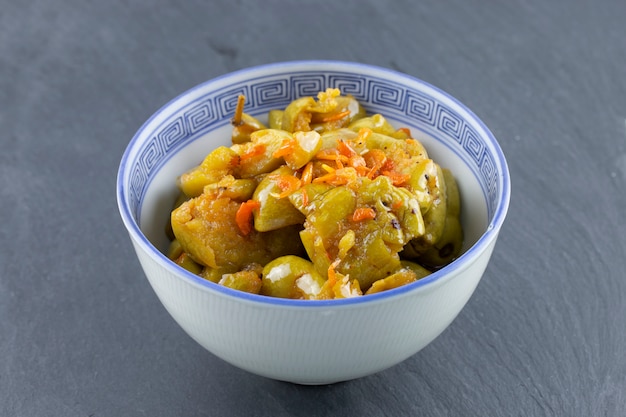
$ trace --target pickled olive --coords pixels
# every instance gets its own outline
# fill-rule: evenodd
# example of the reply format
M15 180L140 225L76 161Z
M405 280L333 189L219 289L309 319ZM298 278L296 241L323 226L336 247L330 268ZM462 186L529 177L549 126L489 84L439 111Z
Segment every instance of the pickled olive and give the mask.
M310 127L311 115L310 108L316 105L313 97L302 97L304 98L297 99L293 101L285 108L281 125L281 129L282 129L288 132L303 131L307 131L311 130Z
M391 228L395 230L402 230L405 237L403 240L402 245L406 244L409 240L422 235L425 233L425 227L418 201L415 196L405 188L397 187L393 186L390 179L385 176L379 176L373 181L364 180L361 188L359 191L361 199L370 204L378 204L379 208L378 212L393 215L393 218L389 217L388 221L381 225L381 228ZM394 217L397 223L393 222Z
M365 116L365 111L358 101L350 96L341 96L339 89L328 89L319 93L317 97L317 101L311 97L304 97L293 101L284 109L282 120L280 124L282 129L290 132L315 130L321 132L347 127L349 123Z
M441 237L438 242L422 251L416 259L420 263L432 269L439 269L453 261L460 253L463 243L463 230L459 218L455 216L446 216L445 226Z
M271 129L278 129L285 130L283 129L282 128L282 122L284 114L284 110L273 109L268 112L268 127Z
M373 132L388 136L397 139L406 139L410 137L405 130L400 129L396 130L386 119L385 117L380 114L376 114L372 116L360 118L349 124L348 128L356 132L363 128L371 129Z
M282 146L274 155L274 157L282 156L284 159L286 164L293 169L297 169L301 168L309 162L321 148L322 144L319 133L312 131L307 132L295 132L292 139L284 141Z
M330 131L346 127L352 122L365 117L366 113L364 109L357 100L350 96L339 96L334 98L336 105L332 110L327 112L313 112L311 118L311 122L310 126L312 130L323 132Z
M170 243L167 254L167 257L172 260L176 260L184 251L182 247L182 246L178 240L174 238Z
M313 184L309 184L302 186L298 192L291 193L288 198L292 205L304 215L307 216L315 209L315 205L312 205L311 202L320 199L323 194L333 188L331 185L323 183L317 183Z
M314 266L318 273L322 275L326 274L332 262L330 257L324 245L324 242L320 236L311 228L306 228L300 232L300 238L309 259L314 260Z
M401 260L401 264L404 269L409 269L415 273L417 277L417 279L420 279L425 277L431 274L431 271L427 269L418 263L406 260Z
M202 266L196 263L187 253L183 252L173 261L178 265L187 270L195 274L199 274L202 270Z
M252 270L243 270L234 273L224 274L218 282L219 285L246 292L255 294L259 294L262 286L262 281L259 273Z
M235 216L240 204L227 198L215 198L204 194L184 203L178 208L173 211L171 216L174 233L184 250L194 260L202 265L214 268L230 268L235 271L251 263L258 263L262 265L279 256L290 254L298 254L302 252L302 245L297 243L299 228L284 228L274 231L263 233L259 233L253 230L249 235L243 237L235 221Z
M409 188L418 199L422 212L426 212L430 209L437 191L431 188L435 183L429 180L429 179L437 176L437 167L433 160L429 159L424 159L417 163L411 172L407 187Z
M236 272L233 268L218 268L204 267L202 271L198 274L203 278L207 280L215 283L219 283L222 278L224 274Z
M178 207L184 202L190 198L184 194L185 193L180 192L174 203L172 207L172 210ZM175 241L175 237L172 229L171 222L168 217L168 221L166 223L165 232L167 236L170 241ZM170 257L170 259L175 259L175 256L174 258Z
M289 140L293 137L289 133L281 130L271 129L264 129L252 133L250 142L231 146L239 154L239 163L236 173L241 178L251 178L263 174L271 172L283 164L283 158L274 158L274 153L280 148L285 140Z
M337 267L337 271L345 275L349 275L357 279L362 289L367 290L376 281L386 277L401 268L399 256L397 251L390 247L382 238L373 225L366 232L357 234L357 242L345 258L341 261Z
M260 206L258 210L254 211L254 228L258 231L262 232L279 229L288 226L296 224L302 224L304 221L304 215L296 208L291 203L287 197L289 195L281 196L286 190L289 194L289 189L285 190L281 185L288 178L292 178L298 181L294 176L294 171L287 166L281 166L263 179L254 192L252 199L258 202Z
M304 299L311 299L316 297L320 292L323 285L326 280L317 272L311 262L302 258L295 256L282 256L270 262L263 268L262 279L261 294L281 298Z
M355 192L346 187L336 187L329 190L321 195L319 199L315 199L310 203L311 207L305 223L305 228L309 227L315 230L316 234L325 240L338 236L343 222L353 213L356 207L356 197Z
M243 112L240 125L234 125L231 140L233 144L239 144L244 143L250 141L251 135L254 132L259 130L268 129L265 125L256 118Z
M220 146L207 155L200 165L187 172L182 174L178 179L178 186L185 195L189 197L197 197L202 193L206 185L218 182L224 176L233 174L238 162L239 156L234 150L224 146Z
M257 181L254 179L237 179L231 175L226 175L221 180L216 183L209 184L205 186L203 192L215 198L223 198L223 197L242 202L251 198L257 186Z
M354 140L358 137L358 133L348 129L343 128L345 129L341 129L325 132L321 134L321 139L322 145L320 150L333 149L337 147L338 141L350 141Z
M447 215L459 217L461 212L460 195L457 183L452 173L449 169L443 168L443 175L446 186L447 206Z
M433 199L431 206L423 215L425 226L425 233L420 237L411 241L410 245L420 254L425 249L439 241L442 235L446 220L447 210L447 203L446 188L442 170L440 166L435 164L437 173L434 177L429 175L427 188Z
M365 293L367 295L377 293L402 286L415 281L419 278L412 269L403 269L399 271L382 279L375 281Z
M263 129L266 129L265 125L257 119L243 112L245 101L245 96L241 95L238 98L237 106L233 117L231 121L233 128L231 138L233 144L243 143L250 140L250 134L255 131Z

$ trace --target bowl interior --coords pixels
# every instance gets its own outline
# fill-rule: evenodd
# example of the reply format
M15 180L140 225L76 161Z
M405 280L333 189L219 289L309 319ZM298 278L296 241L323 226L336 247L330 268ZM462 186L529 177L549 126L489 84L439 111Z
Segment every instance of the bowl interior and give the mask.
M509 196L509 184L506 162L494 137L476 116L449 95L419 80L390 70L358 64L316 61L273 64L241 71L199 85L170 102L154 115L137 133L128 147L122 161L118 178L118 197L122 214L129 231L156 252L165 250L168 243L165 233L165 225L177 192L175 180L182 172L196 165L216 146L230 146L230 122L239 94L247 96L245 111L265 121L268 110L285 107L293 99L306 95L314 95L328 87L339 88L343 94L351 94L362 103L369 113L382 113L395 127L409 127L415 138L424 144L432 158L443 167L451 169L458 182L462 201L462 221L465 233L464 253L468 252L489 233L497 233L506 213Z

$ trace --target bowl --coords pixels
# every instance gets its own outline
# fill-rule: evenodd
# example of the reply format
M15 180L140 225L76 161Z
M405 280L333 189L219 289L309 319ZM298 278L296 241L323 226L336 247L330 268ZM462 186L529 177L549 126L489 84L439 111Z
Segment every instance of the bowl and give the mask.
M261 376L301 384L328 384L370 375L398 364L421 350L445 330L460 312L476 288L487 266L508 208L510 193L510 182L506 160L494 136L475 114L450 95L419 79L388 69L356 63L335 61L295 61L257 66L218 77L190 89L163 106L138 130L122 156L117 179L117 196L119 211L146 277L164 307L188 335L214 355L235 366ZM247 97L246 112L262 119L270 109L282 108L298 97L315 95L326 88L338 88L344 94L351 94L371 113L382 113L395 127L406 126L425 145L431 158L454 173L460 190L465 241L462 254L447 266L416 282L380 293L349 299L316 301L280 299L236 291L203 279L177 266L163 254L169 243L164 228L177 192L175 180L181 173L198 164L209 151L220 145L230 146L231 119L240 93Z

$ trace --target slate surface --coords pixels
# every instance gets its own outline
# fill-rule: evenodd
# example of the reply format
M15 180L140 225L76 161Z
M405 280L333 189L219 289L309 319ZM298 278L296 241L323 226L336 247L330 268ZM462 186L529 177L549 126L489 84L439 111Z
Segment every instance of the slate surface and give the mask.
M514 416L621 416L626 408L626 96L626 1L552 2L535 0L503 2L471 1L426 2L400 1L283 2L275 1L127 1L87 2L71 0L0 1L0 416L325 416L329 415ZM402 364L374 376L331 386L303 387L257 377L223 363L188 338L163 309L144 278L118 214L115 199L115 178L119 159L130 138L149 115L174 96L200 82L239 68L277 61L316 58L351 60L393 68L423 79L451 93L475 111L498 137L510 164L513 191L510 211L490 265L477 291L455 322L432 344Z

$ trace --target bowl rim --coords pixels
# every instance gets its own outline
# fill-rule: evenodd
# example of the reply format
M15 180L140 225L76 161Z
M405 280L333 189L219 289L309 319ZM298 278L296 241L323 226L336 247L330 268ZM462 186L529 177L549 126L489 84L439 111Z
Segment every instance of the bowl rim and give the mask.
M417 77L392 69L370 64L349 61L333 60L294 60L257 65L223 74L193 86L170 100L153 113L138 129L124 150L117 173L116 188L118 208L123 222L133 242L161 266L178 278L204 291L227 298L232 298L262 306L305 308L355 306L387 301L401 297L442 284L473 263L497 237L507 214L510 202L511 188L509 169L505 156L495 136L480 118L462 102L443 90ZM279 70L305 66L310 70L318 69L323 72L330 66L358 73L364 70L376 72L378 76L386 74L419 84L439 94L467 113L468 117L480 127L481 133L493 147L493 153L498 165L502 167L498 177L501 188L501 195L496 204L495 210L486 230L470 248L451 263L437 271L412 283L396 288L370 295L343 299L321 300L299 300L278 298L249 293L233 289L211 282L176 265L152 243L146 237L132 214L126 198L124 182L127 164L132 151L139 141L145 129L157 118L166 112L171 105L201 89L229 78L237 78L260 71Z

